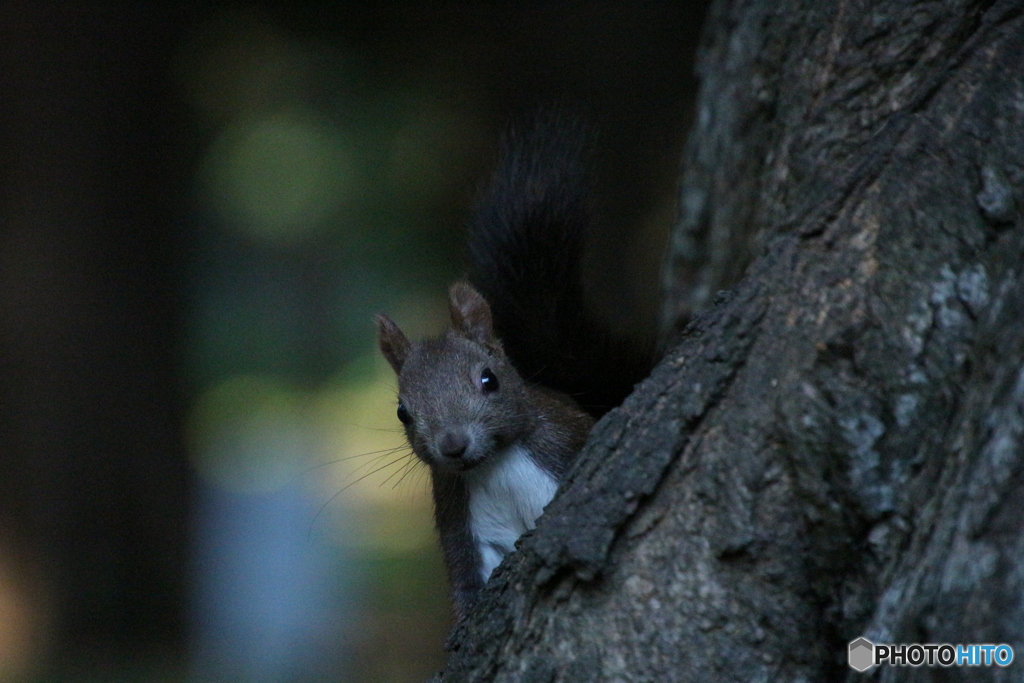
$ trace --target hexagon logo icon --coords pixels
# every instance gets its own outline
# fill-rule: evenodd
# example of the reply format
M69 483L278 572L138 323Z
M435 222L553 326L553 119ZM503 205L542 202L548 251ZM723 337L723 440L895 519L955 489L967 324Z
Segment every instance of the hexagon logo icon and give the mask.
M863 636L849 643L848 650L848 662L850 667L859 672L864 672L873 665L873 658L874 644Z

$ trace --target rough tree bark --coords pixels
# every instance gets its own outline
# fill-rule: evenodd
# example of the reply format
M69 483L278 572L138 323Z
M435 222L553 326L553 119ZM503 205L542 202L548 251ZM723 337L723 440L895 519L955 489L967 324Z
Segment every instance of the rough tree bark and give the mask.
M1024 188L1024 15L1021 2L721 0L711 8L699 59L702 88L696 125L684 158L681 210L666 268L666 317L699 311L677 345L623 406L602 419L563 491L491 581L471 618L454 633L443 681L605 681L860 680L845 664L847 642L862 634L878 642L1009 643L1024 656L1024 262L1024 228L1017 211ZM875 668L869 675L882 680L1024 679L1024 663L1005 668Z

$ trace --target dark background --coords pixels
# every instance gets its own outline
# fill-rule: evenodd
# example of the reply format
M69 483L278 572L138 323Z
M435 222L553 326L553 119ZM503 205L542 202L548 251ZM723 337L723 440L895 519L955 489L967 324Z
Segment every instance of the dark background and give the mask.
M206 652L211 630L199 541L218 529L220 505L272 504L267 489L223 492L217 479L204 479L189 426L205 392L237 376L270 378L306 395L356 371L372 351L370 314L425 297L440 302L446 284L464 268L461 233L476 189L486 176L501 131L509 121L554 102L584 113L599 129L593 196L599 218L588 266L594 306L625 331L652 330L658 310L658 265L675 207L678 164L696 90L692 67L703 2L448 6L378 5L236 5L201 10L168 4L148 9L13 3L0 7L0 559L0 678L174 680L188 673L262 671L258 662L238 669L230 654ZM383 562L369 551L351 553L340 543L330 566L360 566L342 604L352 606L320 650L267 680L408 680L438 667L447 617L436 552ZM277 169L268 175L218 175L218 153L267 120L301 126L310 160L328 158L312 182L325 210L249 225L246 212L291 179L287 145L262 147L253 158ZM392 620L364 597L424 577L408 604L428 615ZM350 186L328 183L334 157L317 156L324 141L341 141ZM245 204L234 204L226 190L255 176L268 190ZM298 547L325 497L298 511Z

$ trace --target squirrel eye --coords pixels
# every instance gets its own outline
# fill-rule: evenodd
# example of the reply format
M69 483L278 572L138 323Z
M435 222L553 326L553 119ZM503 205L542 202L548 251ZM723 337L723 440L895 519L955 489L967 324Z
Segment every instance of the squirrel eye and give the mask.
M485 368L481 373L480 382L480 387L483 393L492 393L498 390L499 384L497 377L489 368Z
M409 412L403 403L399 402L397 410L397 415L399 419L403 424L407 425L412 422L412 418Z

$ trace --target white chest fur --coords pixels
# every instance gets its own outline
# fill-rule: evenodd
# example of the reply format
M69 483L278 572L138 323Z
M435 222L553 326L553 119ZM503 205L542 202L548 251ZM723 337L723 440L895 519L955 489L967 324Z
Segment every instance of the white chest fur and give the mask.
M533 528L545 505L551 501L559 485L553 477L536 465L526 450L518 446L514 446L496 455L480 468L469 473L466 479L469 496L470 530L482 557L481 573L485 582L504 556L513 550L515 541L525 532Z

